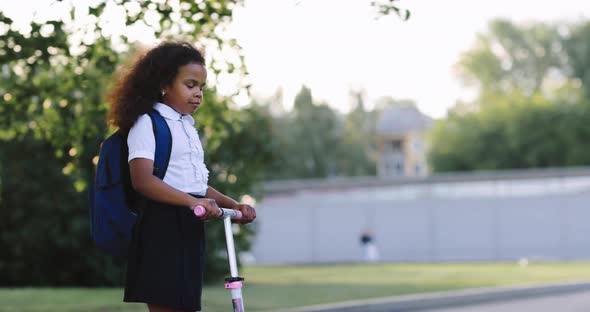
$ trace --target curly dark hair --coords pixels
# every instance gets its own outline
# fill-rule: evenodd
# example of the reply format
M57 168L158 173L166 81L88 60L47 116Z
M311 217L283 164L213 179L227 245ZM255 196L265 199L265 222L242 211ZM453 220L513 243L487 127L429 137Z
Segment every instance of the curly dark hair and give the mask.
M178 73L179 67L192 63L196 63L205 66L205 61L203 53L187 42L164 41L138 58L127 72L121 73L119 79L115 82L107 96L107 101L110 107L107 119L108 124L117 127L124 132L128 132L138 118L152 109L154 103L162 100L161 90L172 83Z

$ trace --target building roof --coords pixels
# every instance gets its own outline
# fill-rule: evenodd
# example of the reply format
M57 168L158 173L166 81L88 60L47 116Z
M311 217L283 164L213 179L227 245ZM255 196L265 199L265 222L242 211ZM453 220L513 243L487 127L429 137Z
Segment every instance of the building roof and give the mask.
M376 128L377 134L400 134L418 130L424 130L430 128L432 124L432 118L420 112L416 106L412 105L403 105L386 108L382 111L378 119Z

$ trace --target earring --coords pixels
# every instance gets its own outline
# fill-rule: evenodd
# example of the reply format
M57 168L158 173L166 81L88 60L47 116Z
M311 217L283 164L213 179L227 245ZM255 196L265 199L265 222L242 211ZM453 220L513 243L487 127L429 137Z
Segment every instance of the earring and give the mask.
M162 96L163 97L164 97L166 93L163 89L161 92Z

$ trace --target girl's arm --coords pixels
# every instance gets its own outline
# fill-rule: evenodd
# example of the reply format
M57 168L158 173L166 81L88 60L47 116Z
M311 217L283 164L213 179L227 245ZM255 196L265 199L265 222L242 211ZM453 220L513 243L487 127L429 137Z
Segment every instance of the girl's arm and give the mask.
M212 187L208 186L205 197L208 198L214 199L218 205L219 206L224 208L235 209L235 206L238 205L238 202L231 198L223 194Z
M241 211L242 215L242 219L235 221L242 224L251 223L256 217L256 213L255 209L251 206L246 204L241 204L229 197L223 194L212 187L208 185L207 191L205 197L215 200L218 206L225 208L235 209Z
M157 202L173 205L182 206L186 206L192 209L198 205L205 207L206 213L203 219L209 219L218 215L219 209L214 199L199 199L176 189L170 186L157 177L153 175L153 160L142 158L135 158L129 162L131 181L134 189L148 198Z

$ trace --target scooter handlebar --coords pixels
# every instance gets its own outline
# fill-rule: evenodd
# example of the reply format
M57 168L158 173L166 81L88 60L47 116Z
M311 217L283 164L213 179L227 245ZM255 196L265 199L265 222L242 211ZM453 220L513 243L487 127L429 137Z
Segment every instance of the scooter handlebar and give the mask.
M241 211L237 210L230 209L224 208L220 208L221 213L216 217L220 218L224 218L228 217L234 220L241 219L242 215ZM194 208L194 213L197 217L201 217L205 215L206 211L206 210L203 206L199 205Z

